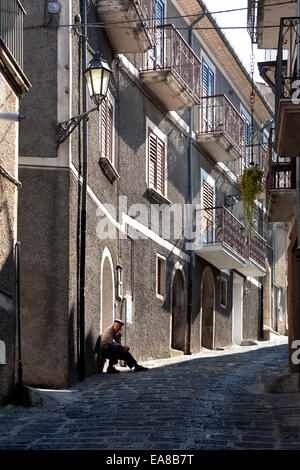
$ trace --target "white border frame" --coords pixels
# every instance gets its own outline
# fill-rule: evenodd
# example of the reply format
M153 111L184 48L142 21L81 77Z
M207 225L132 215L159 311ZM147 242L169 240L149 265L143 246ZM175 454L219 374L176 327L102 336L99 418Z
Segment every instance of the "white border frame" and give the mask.
M103 317L102 313L103 309L103 269L105 260L108 259L111 268L112 278L112 302L113 306L112 319L113 321L115 318L115 282L114 269L112 257L110 251L106 246L103 251L101 263L100 278L100 296L101 294L100 303L100 335L101 335L103 331L102 326Z

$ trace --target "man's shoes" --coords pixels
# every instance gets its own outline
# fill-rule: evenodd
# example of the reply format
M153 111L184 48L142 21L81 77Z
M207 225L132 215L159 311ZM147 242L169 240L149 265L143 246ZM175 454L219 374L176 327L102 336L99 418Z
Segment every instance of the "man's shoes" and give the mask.
M141 371L145 371L149 369L148 368L140 365L138 363L135 367L134 371L137 372Z
M119 373L121 372L112 366L110 367L108 367L106 373Z

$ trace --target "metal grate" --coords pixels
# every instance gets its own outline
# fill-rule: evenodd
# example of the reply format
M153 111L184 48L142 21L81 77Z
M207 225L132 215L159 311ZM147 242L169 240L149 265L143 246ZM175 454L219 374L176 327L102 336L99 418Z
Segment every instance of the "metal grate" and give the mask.
M195 126L197 135L202 133L209 134L221 132L225 133L236 149L242 154L244 153L245 123L242 117L225 95L214 95L214 96L201 97L201 103L197 106L197 110L195 114Z
M20 67L23 68L23 19L25 11L21 4L19 0L0 0L0 38Z
M201 97L201 61L173 25L157 26L155 37L155 43L154 48L146 53L143 57L142 72L150 71L169 70L176 74L177 78L182 84L194 96L196 101L199 102Z

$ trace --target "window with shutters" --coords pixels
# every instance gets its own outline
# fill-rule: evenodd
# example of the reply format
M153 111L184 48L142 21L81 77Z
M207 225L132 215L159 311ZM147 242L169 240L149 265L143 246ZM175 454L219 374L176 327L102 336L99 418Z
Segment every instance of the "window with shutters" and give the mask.
M111 163L114 164L114 110L114 104L111 95L107 95L106 99L101 103L101 107L99 115L100 117L100 156L108 158Z
M153 188L160 193L165 196L165 146L165 142L148 126L148 187Z

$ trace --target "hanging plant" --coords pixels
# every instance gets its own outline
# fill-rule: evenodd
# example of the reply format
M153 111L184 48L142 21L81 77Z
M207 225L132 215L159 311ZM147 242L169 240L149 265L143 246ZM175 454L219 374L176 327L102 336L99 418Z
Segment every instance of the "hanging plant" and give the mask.
M249 228L251 230L253 226L253 222L257 211L256 201L259 197L263 190L263 179L264 175L263 171L258 168L253 166L244 170L243 174L240 180L239 186L240 188L243 206L243 211L246 224Z

